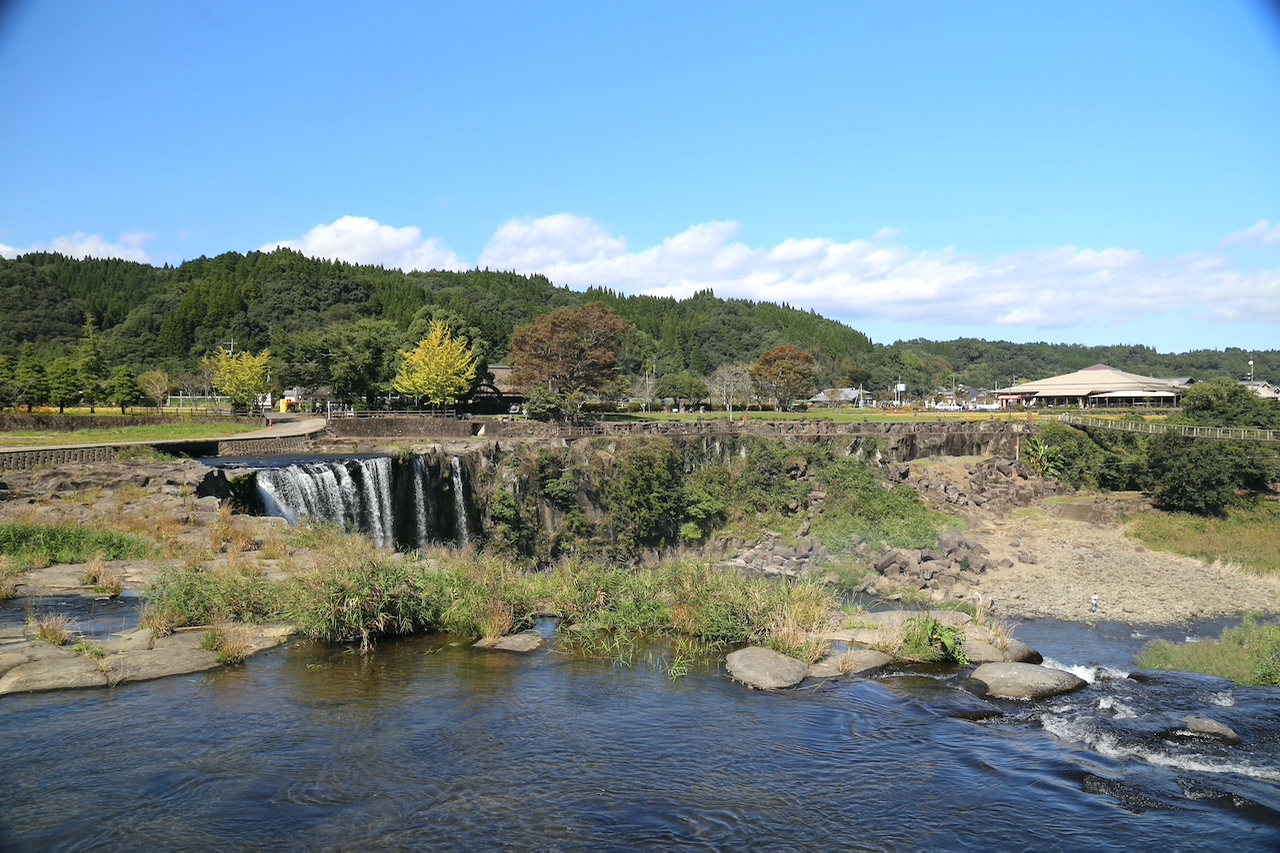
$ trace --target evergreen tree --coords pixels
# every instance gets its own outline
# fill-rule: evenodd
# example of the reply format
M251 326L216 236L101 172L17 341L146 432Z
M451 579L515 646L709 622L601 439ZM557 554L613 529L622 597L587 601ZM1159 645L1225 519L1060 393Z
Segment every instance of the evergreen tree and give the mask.
M14 392L14 374L8 357L0 355L0 411L12 404Z
M87 319L77 353L75 367L78 377L80 396L90 407L91 414L96 411L96 404L102 400L106 391L107 370L104 357L102 340L95 318L90 314Z
M31 412L34 405L40 405L46 402L49 388L45 367L36 355L35 348L31 342L27 342L22 348L16 368L14 381L15 389L15 402L26 406L27 412Z
M59 357L53 361L48 371L48 398L50 403L58 407L60 414L65 412L66 406L73 406L80 401L81 396L79 384L80 376L74 364L67 357Z
M133 405L144 399L144 394L132 370L124 365L114 370L107 384L108 399L111 404L120 407L121 414L125 414L128 406Z

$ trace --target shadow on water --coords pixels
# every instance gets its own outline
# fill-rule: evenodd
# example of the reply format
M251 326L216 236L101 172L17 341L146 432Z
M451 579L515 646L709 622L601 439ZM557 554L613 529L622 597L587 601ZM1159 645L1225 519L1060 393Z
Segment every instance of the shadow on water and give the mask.
M746 690L728 680L713 658L679 680L669 678L661 648L618 667L547 649L524 656L476 650L441 636L384 643L370 656L339 647L301 644L252 660L246 667L107 690L5 697L0 722L7 748L4 801L0 847L19 849L187 849L256 847L291 850L385 848L440 849L903 849L976 850L1213 849L1229 838L1235 850L1274 850L1280 843L1273 705L1278 693L1174 674L1155 684L1118 679L1045 703L985 702L959 689L957 673L941 671L828 682L777 695ZM1240 748L1168 737L1166 723L1189 710L1213 715L1241 732Z

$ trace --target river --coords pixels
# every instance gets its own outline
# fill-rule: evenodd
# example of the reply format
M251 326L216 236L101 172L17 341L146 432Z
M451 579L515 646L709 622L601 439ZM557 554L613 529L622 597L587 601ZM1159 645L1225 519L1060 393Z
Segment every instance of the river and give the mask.
M834 682L776 694L745 690L726 678L715 657L696 663L685 677L670 679L661 646L639 654L629 666L582 660L552 647L527 655L477 651L442 636L382 642L373 654L302 642L252 659L242 667L107 689L10 696L0 699L5 768L0 780L0 849L9 850L602 850L1194 850L1273 851L1280 847L1280 691L1241 687L1203 677L1171 674L1146 684L1089 666L1094 683L1080 693L1042 703L999 703L1003 716L980 720L990 709L961 689L950 671ZM1017 633L1063 663L1127 669L1143 639L1127 628L1033 621ZM1213 717L1240 733L1241 747L1168 735L1188 712Z

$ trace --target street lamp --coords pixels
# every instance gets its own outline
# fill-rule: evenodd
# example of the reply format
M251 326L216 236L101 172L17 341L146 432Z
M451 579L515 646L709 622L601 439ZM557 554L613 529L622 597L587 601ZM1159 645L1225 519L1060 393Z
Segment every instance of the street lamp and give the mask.
M1248 361L1249 369L1249 380L1251 384L1254 380L1254 363L1253 359Z

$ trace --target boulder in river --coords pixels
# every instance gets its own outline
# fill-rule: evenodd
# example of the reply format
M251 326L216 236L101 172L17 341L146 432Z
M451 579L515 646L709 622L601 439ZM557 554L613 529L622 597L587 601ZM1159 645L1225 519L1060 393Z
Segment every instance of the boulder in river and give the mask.
M971 674L969 684L979 692L1004 699L1041 699L1074 691L1086 686L1087 682L1072 673L1029 663L1009 662L993 662L982 664Z
M731 677L740 682L759 689L786 689L800 683L808 674L808 667L801 661L766 648L752 646L730 653L726 659L727 669Z
M1174 734L1184 734L1189 733L1194 736L1206 737L1218 739L1228 743L1237 744L1241 742L1237 733L1227 725L1212 719L1193 715L1182 718L1186 728L1185 732L1178 732Z
M473 644L475 648L500 650L524 653L533 651L547 644L541 636L532 632L525 632L494 639L482 639Z

